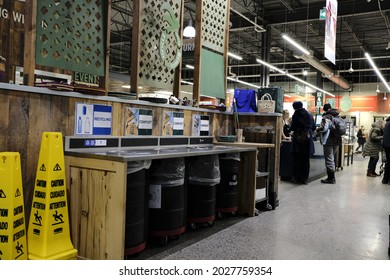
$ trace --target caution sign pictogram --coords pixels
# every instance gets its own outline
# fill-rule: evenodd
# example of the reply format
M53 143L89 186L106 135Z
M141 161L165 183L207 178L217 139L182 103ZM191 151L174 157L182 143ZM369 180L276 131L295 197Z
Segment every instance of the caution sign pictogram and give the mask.
M61 166L65 166L62 138L61 133L45 132L42 137L36 180L27 237L28 239L28 258L36 260L64 259L75 259L77 256L77 251L73 246L70 237L67 196L66 194L65 171Z
M41 171L46 171L46 168L44 164L43 163L39 169Z
M0 157L4 160L0 161L0 185L3 187L0 191L0 259L5 260L26 260L28 255L27 252L27 243L25 221L23 191L20 158L19 153L9 152L0 153Z

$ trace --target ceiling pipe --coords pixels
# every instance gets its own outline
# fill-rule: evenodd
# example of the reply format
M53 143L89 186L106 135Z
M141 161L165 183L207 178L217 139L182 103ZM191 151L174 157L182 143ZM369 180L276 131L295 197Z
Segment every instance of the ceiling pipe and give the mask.
M350 89L351 87L350 83L344 78L341 76L334 73L333 70L324 64L312 55L303 54L299 56L299 57L321 72L323 73L323 77L327 78L342 88L346 90Z

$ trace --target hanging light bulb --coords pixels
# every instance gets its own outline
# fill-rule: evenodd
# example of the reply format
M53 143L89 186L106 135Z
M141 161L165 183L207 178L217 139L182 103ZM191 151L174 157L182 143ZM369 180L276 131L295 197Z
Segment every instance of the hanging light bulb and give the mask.
M188 21L188 25L184 28L183 32L183 36L186 37L191 38L195 37L195 28L193 27L193 23L192 19L189 19Z
M380 92L379 88L379 84L377 84L377 85L376 93L379 93Z
M350 63L349 73L353 73L354 71L353 67L352 66L352 60Z
M385 92L384 95L383 100L387 100L387 97Z

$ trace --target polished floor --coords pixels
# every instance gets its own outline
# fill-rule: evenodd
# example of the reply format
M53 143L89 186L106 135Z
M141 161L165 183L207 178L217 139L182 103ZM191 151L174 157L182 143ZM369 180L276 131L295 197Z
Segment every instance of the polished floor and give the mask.
M390 185L381 184L381 177L374 178L365 176L368 159L355 154L353 165L345 166L336 173L337 184L333 185L322 184L319 179L311 182L307 185L295 185L285 182L280 182L279 196L280 204L275 210L262 212L257 216L249 218L241 217L232 217L215 223L213 229L205 228L191 233L187 233L179 240L172 240L166 247L159 249L151 247L139 255L138 259L174 259L197 260L220 259L239 260L246 259L253 260L257 259L272 260L388 260L389 237ZM379 172L379 161L377 171Z

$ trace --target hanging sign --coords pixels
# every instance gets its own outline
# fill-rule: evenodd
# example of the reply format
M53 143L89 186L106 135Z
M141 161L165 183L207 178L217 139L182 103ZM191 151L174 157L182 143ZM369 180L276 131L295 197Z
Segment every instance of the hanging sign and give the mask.
M337 0L327 0L326 3L326 10L325 33L325 57L334 64L335 64L336 41L337 16L338 4Z

